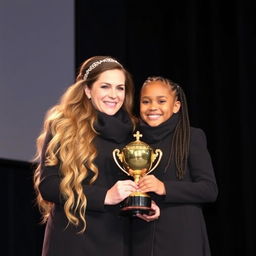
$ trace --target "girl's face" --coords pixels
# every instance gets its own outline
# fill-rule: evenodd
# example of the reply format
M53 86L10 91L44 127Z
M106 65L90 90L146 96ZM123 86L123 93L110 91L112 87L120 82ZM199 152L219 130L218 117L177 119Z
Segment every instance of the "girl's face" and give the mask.
M170 86L165 84L161 81L153 81L144 86L141 91L140 102L140 115L143 120L149 125L154 127L159 125L169 119L173 114L178 112L180 108L180 101L177 101L174 90L172 91Z
M95 81L91 88L86 87L85 92L88 98L91 99L92 103L96 109L108 115L115 115L122 106L124 102L125 96L125 76L122 70L115 69L113 70L109 70L102 73L99 77L97 81Z

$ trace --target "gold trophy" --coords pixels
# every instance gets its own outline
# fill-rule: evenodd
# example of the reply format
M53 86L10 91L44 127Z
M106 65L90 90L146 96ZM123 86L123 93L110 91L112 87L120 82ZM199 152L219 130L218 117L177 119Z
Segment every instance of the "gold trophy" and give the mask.
M113 152L113 157L115 162L120 169L129 176L132 176L135 182L138 183L141 177L150 173L157 167L162 157L162 151L159 149L154 150L147 144L140 140L142 136L138 130L133 136L137 139L136 140L126 145L122 150L116 149ZM130 194L129 197L125 199L121 208L121 214L124 215L136 216L137 213L144 214L151 214L155 212L151 207L151 200L150 196L146 193L137 191ZM157 161L153 167L153 164L157 158ZM117 160L116 156L118 157L119 161Z

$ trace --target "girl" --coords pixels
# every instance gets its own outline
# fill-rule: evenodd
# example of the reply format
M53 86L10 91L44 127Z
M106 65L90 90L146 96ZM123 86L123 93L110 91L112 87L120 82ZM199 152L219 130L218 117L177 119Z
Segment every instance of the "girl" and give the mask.
M149 192L152 198L160 208L161 214L160 218L153 222L144 222L140 219L133 219L132 228L132 256L144 256L210 256L210 251L205 223L202 211L202 203L211 202L215 201L218 193L215 177L210 155L207 149L205 134L201 129L190 127L186 99L182 88L177 84L163 77L149 77L144 83L141 89L140 102L140 115L141 119L139 129L143 136L142 140L154 148L160 148L163 152L163 157L158 167L152 173L141 178L138 185L141 192Z

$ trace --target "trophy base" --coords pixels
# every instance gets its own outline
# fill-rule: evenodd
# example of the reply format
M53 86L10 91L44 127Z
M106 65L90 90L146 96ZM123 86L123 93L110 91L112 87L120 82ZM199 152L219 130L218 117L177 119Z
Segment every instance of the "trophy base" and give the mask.
M131 195L125 200L123 205L122 206L120 213L123 216L127 216L134 217L138 214L145 214L150 215L154 214L155 211L151 208L151 198L146 194L140 193L135 194L137 195Z
M120 212L120 215L124 216L135 217L138 215L136 214L142 214L153 215L155 212L152 208L148 207L142 207L126 206L128 207L123 207Z

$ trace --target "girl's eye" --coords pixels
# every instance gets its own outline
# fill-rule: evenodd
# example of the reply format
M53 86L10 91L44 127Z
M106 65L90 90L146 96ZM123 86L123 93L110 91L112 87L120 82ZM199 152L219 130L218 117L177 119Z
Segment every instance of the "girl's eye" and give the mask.
M148 104L150 102L147 100L142 100L141 103L144 104Z
M159 100L159 103L162 104L166 102L166 100Z

